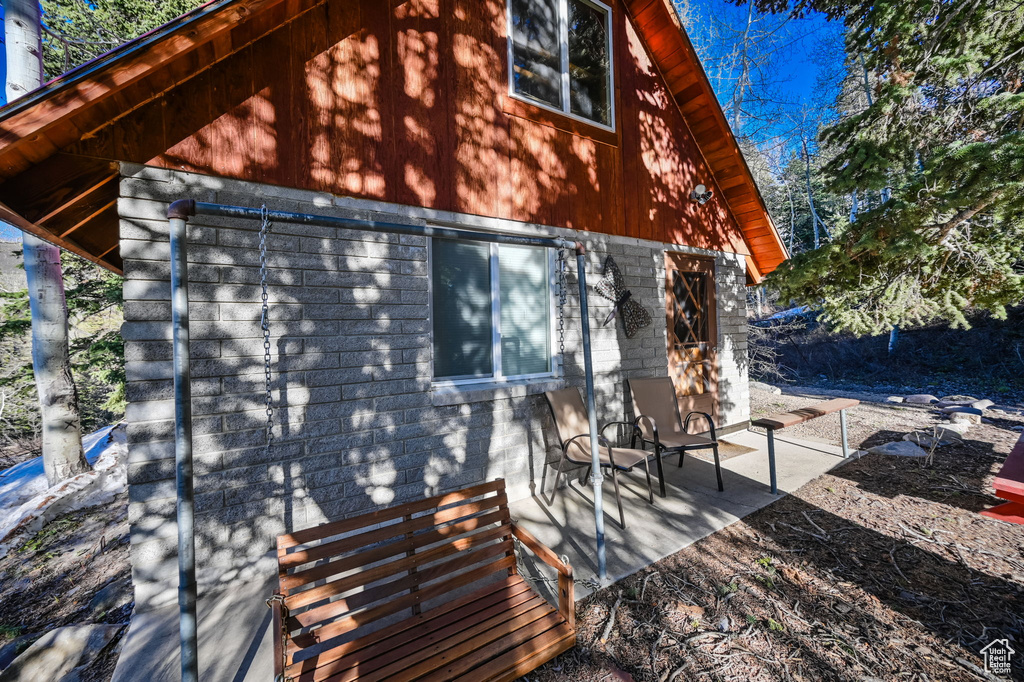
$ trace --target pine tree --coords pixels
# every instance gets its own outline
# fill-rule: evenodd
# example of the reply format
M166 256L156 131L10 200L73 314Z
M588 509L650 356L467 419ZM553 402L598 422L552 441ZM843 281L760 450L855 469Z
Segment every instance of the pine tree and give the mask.
M1012 0L965 1L850 0L758 0L763 11L822 12L845 20L847 63L858 66L869 95L867 105L849 110L822 132L820 143L833 153L823 168L831 193L859 197L859 209L854 221L839 225L830 242L790 259L771 279L783 297L820 307L832 325L858 333L880 333L889 329L941 319L966 328L965 312L973 307L1004 317L1006 307L1024 299L1024 6Z

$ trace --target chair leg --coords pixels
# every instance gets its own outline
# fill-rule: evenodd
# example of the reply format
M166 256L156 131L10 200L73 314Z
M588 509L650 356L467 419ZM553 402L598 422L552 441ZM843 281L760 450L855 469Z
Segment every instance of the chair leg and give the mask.
M715 464L718 488L719 491L724 491L724 487L723 482L720 464L719 451L717 443L713 447L713 451Z
M626 527L619 486L617 476L616 467L612 466L611 469L617 504L620 517L620 525L624 530Z
M550 498L549 504L553 504L555 494L558 488L560 478L563 473L563 468L566 458L564 451L561 456Z
M679 453L679 457L678 468L682 468L686 451L685 449L681 449Z
M653 506L654 500L653 488L652 484L649 460L645 458L644 462L645 466L645 471L649 493L649 501Z
M659 480L660 494L664 499L666 496L666 492L665 475L664 475L662 459L663 453L663 449L659 447L655 447L655 454L658 478Z

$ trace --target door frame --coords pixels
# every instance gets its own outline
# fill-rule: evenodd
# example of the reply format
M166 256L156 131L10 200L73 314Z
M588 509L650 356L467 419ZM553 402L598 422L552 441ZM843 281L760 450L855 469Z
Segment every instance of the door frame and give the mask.
M666 367L669 377L674 380L673 356L674 350L672 326L674 321L672 278L673 271L688 272L703 272L707 277L705 289L709 311L707 322L707 347L704 359L707 392L695 395L681 395L677 385L676 392L681 418L691 411L705 412L710 414L716 425L720 426L720 404L718 374L718 303L716 272L716 259L712 256L703 256L680 251L665 251L665 295ZM703 432L706 426L703 420L695 420L690 431Z

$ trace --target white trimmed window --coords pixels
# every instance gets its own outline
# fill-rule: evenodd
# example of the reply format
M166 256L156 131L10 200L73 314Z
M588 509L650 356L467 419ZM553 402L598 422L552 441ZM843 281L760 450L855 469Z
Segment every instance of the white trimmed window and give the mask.
M433 238L430 252L433 378L435 382L499 381L552 375L554 371L552 345L553 265L550 248L489 244Z
M611 129L614 121L613 96L611 8L597 0L508 0L510 91L512 95L543 107Z

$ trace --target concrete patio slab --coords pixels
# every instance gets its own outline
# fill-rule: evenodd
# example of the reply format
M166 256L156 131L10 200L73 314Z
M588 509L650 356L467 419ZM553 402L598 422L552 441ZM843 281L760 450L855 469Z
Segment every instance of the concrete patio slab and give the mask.
M265 602L276 588L276 576L270 576L267 580L242 584L201 597L198 603L200 680L214 682L272 682L273 676L272 612ZM178 607L173 605L133 616L113 677L112 682L176 682L180 679L180 652Z
M787 437L784 432L776 432L776 464L780 496L770 494L766 436L743 430L720 439L757 450L722 461L724 491L718 492L713 463L687 455L683 469L677 468L678 456L664 458L667 497L659 497L655 465L650 463L655 493L653 506L649 503L645 478L641 467L619 478L627 528L621 529L610 474L605 477L603 491L608 579L599 582L597 575L593 491L588 482L582 485L574 478L551 498L552 478L547 479L545 493L510 504L512 516L559 555L567 556L575 571L577 598L628 576L767 505L846 461L839 446ZM527 555L521 557L524 573L538 579L539 590L554 574Z
M567 555L576 572L578 599L600 586L610 584L725 527L844 462L839 446L787 438L783 432L776 435L779 496L770 494L765 435L742 430L724 437L726 441L758 449L722 462L725 491L718 493L713 464L688 456L683 470L676 467L677 457L665 460L667 498L658 497L654 465L655 503L650 505L642 471L620 478L627 529L620 528L611 480L605 480L604 495L609 580L597 582L592 489L575 481L550 498L533 497L510 504L512 516L557 553ZM276 586L276 575L265 580L247 583L204 596L199 602L200 680L215 682L271 682L273 677L271 613L265 602ZM112 682L171 682L179 679L178 607L173 606L133 616ZM520 558L521 572L535 579L537 588L553 602L552 573L527 554ZM546 488L550 493L551 479L546 479Z

